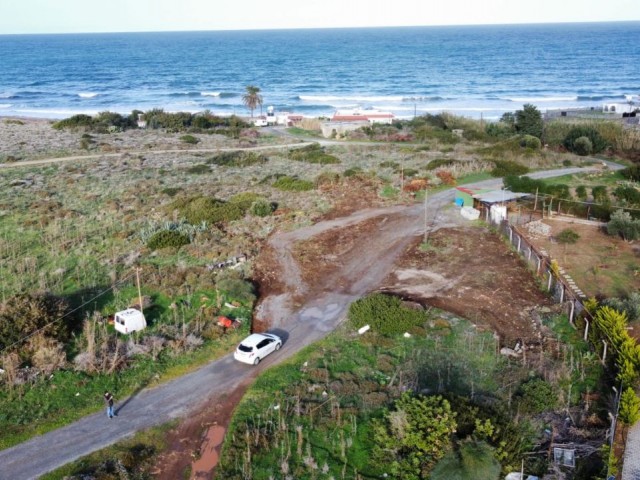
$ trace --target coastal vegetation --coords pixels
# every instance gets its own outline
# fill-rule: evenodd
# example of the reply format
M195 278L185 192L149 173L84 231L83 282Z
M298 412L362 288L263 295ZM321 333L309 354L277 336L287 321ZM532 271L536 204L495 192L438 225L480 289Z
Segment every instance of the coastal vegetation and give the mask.
M608 221L608 233L630 241L638 236L637 167L542 181L519 176L538 169L564 165L591 165L599 161L574 149L604 147L601 158L634 157L635 132L597 122L580 125L544 123L541 141L523 126L537 123L526 116L519 130L505 121L486 123L440 113L355 133L347 139L376 140L370 146L364 142L255 151L154 153L165 146L142 143L136 155L121 151L119 157L3 171L0 181L0 273L3 279L0 313L0 344L4 374L0 379L0 426L4 432L0 445L5 447L94 411L105 388L116 390L120 397L200 365L228 350L248 331L257 292L250 261L233 269L214 267L241 253L257 256L271 231L315 222L345 198L385 204L429 188L454 184L483 175L505 176L509 188L538 194L538 210L565 212ZM392 472L418 476L428 471L436 478L452 471L468 471L471 455L479 455L490 479L498 469L518 468L522 456L544 438L545 416L580 405L580 395L604 390L617 375L637 376L636 350L622 337L602 374L597 357L603 338L617 335L600 328L590 347L563 330L555 351L543 351L544 364L515 365L496 355L495 339L474 331L465 321L442 312L411 309L395 296L376 294L353 303L347 330L316 346L277 371L261 378L234 421L236 435L228 441L221 474L233 479L249 453L254 473L267 463L303 476L326 474L338 478ZM151 131L174 143L198 146L214 138L200 133L222 133L226 148L261 137L240 120L153 111L143 115ZM75 140L67 155L84 140L86 148L115 149L121 139L136 138L145 143L147 133L125 123L139 119L133 114L127 118L104 114L65 120L54 131ZM632 312L637 306L627 294L636 276L632 261L616 255L617 266L602 260L613 252L604 253L584 273L602 285L607 275L616 275L615 311ZM426 440L418 439L413 447L398 441L434 412L443 417L436 455L416 467L413 462ZM109 319L114 312L141 302L150 328L130 338L117 336ZM637 402L625 391L624 414L629 423L636 417ZM226 330L215 321L221 315L241 322L240 330ZM355 338L352 331L368 323L375 334ZM134 281L136 269L141 274L143 302L139 301ZM3 158L30 159L23 153L2 151ZM547 317L548 327L559 331L563 320ZM627 312L625 321L615 316L618 327L638 319ZM532 455L528 472L544 471ZM383 454L373 446L393 454L394 464L382 461Z

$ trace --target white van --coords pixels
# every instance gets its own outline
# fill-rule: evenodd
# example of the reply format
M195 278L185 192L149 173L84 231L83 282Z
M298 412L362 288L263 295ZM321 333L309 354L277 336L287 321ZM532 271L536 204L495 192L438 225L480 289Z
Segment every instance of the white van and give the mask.
M130 308L123 311L117 312L114 317L114 326L116 330L124 334L128 334L146 328L146 321L144 315L138 310Z

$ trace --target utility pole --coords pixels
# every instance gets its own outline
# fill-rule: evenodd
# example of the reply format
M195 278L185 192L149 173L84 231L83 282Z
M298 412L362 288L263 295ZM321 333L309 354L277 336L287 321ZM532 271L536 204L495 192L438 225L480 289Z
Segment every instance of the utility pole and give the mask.
M137 267L136 270L136 280L139 297L140 312L143 314L143 299L141 294L140 279L139 273L141 268Z
M427 232L428 234L427 227L427 223L428 207L427 209L428 203L428 191L425 187L424 209L424 234L423 243L427 244Z

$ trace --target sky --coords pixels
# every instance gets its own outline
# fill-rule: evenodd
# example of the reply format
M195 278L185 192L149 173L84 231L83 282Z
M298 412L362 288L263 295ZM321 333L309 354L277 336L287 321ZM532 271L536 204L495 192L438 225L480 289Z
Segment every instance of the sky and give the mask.
M453 25L535 23L619 21L640 21L640 0L242 0L238 1L228 0L0 0L0 34L164 31L311 28Z

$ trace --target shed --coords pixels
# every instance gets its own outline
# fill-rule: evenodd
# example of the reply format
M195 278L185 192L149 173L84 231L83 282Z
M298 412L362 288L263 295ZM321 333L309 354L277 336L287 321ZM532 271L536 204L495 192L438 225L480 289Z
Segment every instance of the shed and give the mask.
M134 308L131 308L118 312L114 316L114 326L116 330L124 334L128 334L136 331L143 330L147 326L145 318L142 312Z

